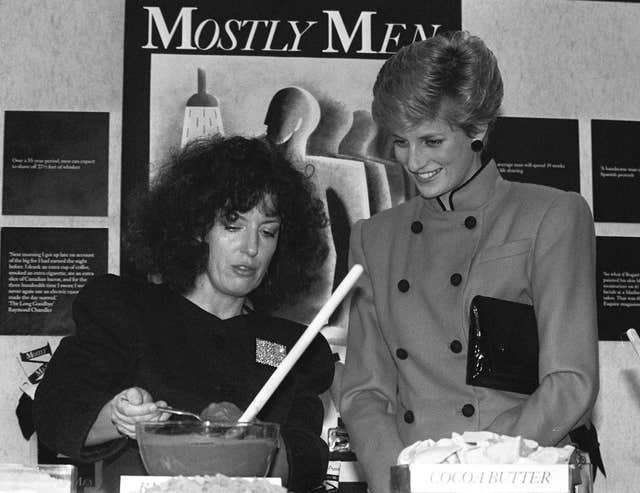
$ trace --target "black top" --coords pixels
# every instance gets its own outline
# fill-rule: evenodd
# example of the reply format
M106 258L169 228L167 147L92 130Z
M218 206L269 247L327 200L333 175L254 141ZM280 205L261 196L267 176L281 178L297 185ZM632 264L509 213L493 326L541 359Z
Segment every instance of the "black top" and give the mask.
M64 338L57 349L37 390L34 403L34 419L39 439L49 448L77 460L92 462L104 458L103 479L110 491L118 491L120 474L145 474L135 441L124 438L91 447L84 446L87 435L101 408L119 392L134 385L143 388L156 400L164 400L175 407L199 413L211 402L228 401L245 410L275 368L256 361L256 339L283 345L290 349L304 330L304 325L254 312L223 321L162 285L147 284L107 274L90 281L77 296L73 306L76 334ZM329 387L333 378L333 362L330 349L325 339L318 335L258 415L258 419L280 423L282 436L287 446L289 469L288 490L305 491L320 483L325 476L327 464L327 446L320 436L323 419L323 407L318 395Z

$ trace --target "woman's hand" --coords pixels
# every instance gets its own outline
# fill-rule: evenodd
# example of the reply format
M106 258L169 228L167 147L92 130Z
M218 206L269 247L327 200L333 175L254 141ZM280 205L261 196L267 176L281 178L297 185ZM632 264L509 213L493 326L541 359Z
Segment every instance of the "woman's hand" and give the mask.
M121 392L114 397L111 402L111 421L119 433L133 439L136 438L135 426L137 422L152 421L164 421L168 419L169 413L163 413L157 410L157 406L167 406L166 402L162 401L154 402L150 393L142 388L136 387L132 387Z

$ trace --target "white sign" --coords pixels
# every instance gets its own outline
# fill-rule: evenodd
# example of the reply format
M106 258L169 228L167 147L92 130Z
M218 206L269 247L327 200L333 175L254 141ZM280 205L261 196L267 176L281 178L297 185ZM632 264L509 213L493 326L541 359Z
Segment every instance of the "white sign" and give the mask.
M120 493L143 493L148 488L152 486L157 485L172 479L172 476L143 476L123 475L120 479ZM281 486L281 478L270 478L242 478L245 479L263 479L273 484Z
M412 493L570 493L570 476L569 465L518 465L442 464L432 465L424 464L410 466L410 487Z

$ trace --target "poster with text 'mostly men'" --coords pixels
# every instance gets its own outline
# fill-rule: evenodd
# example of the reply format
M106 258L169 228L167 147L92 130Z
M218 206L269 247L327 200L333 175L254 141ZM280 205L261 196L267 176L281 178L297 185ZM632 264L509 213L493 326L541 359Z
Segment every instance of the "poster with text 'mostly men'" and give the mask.
M130 213L125 199L134 188L149 181L166 157L191 139L209 134L263 136L280 144L301 167L314 170L313 179L332 223L327 232L331 249L323 278L304 301L285 309L284 316L308 323L346 273L349 230L354 221L400 202L412 195L412 188L400 168L391 164L386 137L377 131L370 115L372 85L383 61L405 44L430 37L435 33L462 28L460 0L387 1L369 0L298 2L276 0L200 1L190 2L126 0L123 130L122 217L124 225ZM331 323L344 327L345 309L338 309ZM134 273L123 254L123 273Z

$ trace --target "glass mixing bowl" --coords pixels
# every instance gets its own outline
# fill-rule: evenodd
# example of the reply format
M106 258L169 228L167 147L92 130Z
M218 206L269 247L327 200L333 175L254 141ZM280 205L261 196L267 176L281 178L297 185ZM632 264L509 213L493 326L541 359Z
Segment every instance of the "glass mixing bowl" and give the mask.
M262 477L267 476L277 449L279 433L279 425L275 423L261 422L240 423L234 422L188 421L145 422L136 424L137 440L141 457L147 472L152 475L184 476L222 474L233 477Z

